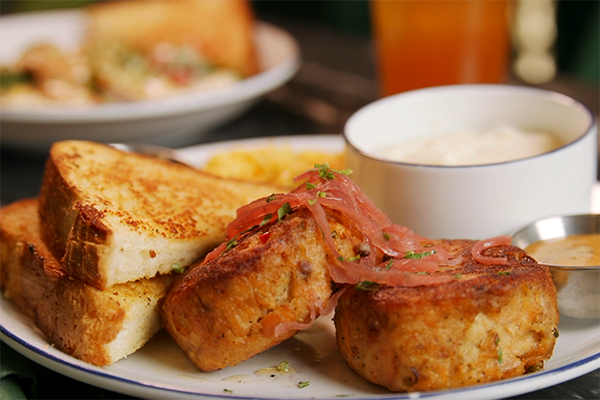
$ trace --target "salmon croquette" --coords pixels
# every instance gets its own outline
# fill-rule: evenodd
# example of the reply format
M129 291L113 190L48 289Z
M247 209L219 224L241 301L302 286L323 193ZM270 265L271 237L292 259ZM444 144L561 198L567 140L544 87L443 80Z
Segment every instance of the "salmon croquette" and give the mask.
M485 265L473 260L472 249L477 242L464 240L446 240L441 243L459 263L438 273L453 276L453 280L440 285L409 287L395 287L383 286L369 290L350 290L341 295L334 317L338 347L349 366L367 380L395 392L439 390L473 385L517 376L542 367L545 360L551 357L558 335L557 326L559 321L556 294L548 268L537 263L522 250L512 246L498 246L487 249L482 254L508 258L505 264Z

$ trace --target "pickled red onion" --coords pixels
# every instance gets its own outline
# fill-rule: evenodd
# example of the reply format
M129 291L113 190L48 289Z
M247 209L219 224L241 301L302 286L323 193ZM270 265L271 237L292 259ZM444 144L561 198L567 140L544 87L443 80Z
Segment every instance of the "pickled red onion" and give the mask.
M489 265L493 265L506 264L508 260L507 257L495 257L485 256L481 253L486 249L492 247L504 245L510 245L512 242L512 236L497 236L477 242L472 248L471 253L475 261L484 264Z

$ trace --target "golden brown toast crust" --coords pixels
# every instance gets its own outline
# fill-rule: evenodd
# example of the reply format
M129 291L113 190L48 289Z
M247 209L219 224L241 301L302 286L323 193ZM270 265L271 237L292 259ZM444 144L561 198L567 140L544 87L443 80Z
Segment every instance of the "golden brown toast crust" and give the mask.
M508 256L507 265L482 265L473 260L470 249L477 242L465 240L442 240L443 246L455 256L463 256L463 263L439 273L455 276L454 280L445 284L409 288L384 286L375 291L349 290L340 298L334 319L338 346L349 366L369 381L395 391L415 391L438 390L477 384L522 375L531 368L542 365L552 354L556 340L559 317L555 290L547 267L537 263L522 250L512 246L501 246L487 249L487 256Z
M163 297L171 280L171 277L159 277L130 284L116 285L105 291L101 291L67 275L59 262L42 241L37 199L26 199L15 202L0 209L0 268L2 279L1 284L4 296L11 299L29 317L53 345L66 353L89 363L100 366L108 365L138 349L162 326L157 312L146 320L147 324L139 333L134 343L124 343L122 349L111 350L111 344L137 314L133 306L142 303L149 308Z
M294 335L299 329L288 329L276 337L275 330L279 324L290 322L309 323L311 319L311 308L316 312L315 317L325 308L332 292L332 284L327 267L328 257L333 257L322 241L322 233L315 221L306 209L289 215L283 220L243 239L238 245L205 265L199 264L191 268L182 278L178 280L164 300L161 311L165 327L195 365L203 371L211 371L238 364ZM360 236L339 222L340 215L330 214L329 222L337 234L341 253L347 257L354 255Z
M54 144L50 152L40 191L40 218L47 227L44 238L58 259L64 256L64 266L68 273L100 289L118 283L151 277L158 273L170 273L175 262L184 268L222 241L225 227L235 216L236 208L259 197L266 196L276 191L277 187L224 179L178 164L151 157L123 152L106 145L82 141L65 141ZM131 263L127 269L123 262Z
M135 50L147 54L159 43L167 43L175 45L187 45L200 51L207 60L216 66L234 69L245 78L259 72L254 40L254 17L250 2L245 0L229 0L225 1L213 0L137 0L133 1L101 2L93 4L86 9L88 20L88 41L117 41Z
M51 290L44 293L44 299L38 303L36 324L47 337L49 341L64 352L89 363L100 366L110 365L117 360L107 347L126 329L132 318L128 303L142 302L156 304L166 293L171 278L162 276L129 284L117 284L106 290L101 291L76 279L70 279L68 283L63 280ZM156 310L155 315L142 330L148 330L138 338L141 342L131 344L128 352L120 355L122 357L134 352L153 336L162 326Z
M25 314L31 318L35 318L37 305L46 290L51 290L55 283L66 275L62 267L43 243L40 233L37 211L38 204L36 199L24 199L0 208L0 277L1 275L0 286L4 292L4 296L13 300Z

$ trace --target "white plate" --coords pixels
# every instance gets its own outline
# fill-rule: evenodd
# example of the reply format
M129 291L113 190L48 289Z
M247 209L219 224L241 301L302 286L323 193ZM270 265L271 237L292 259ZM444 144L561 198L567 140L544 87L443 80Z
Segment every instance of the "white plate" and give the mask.
M600 368L600 320L580 320L563 318L559 325L560 335L553 356L542 371L503 381L460 389L409 394L393 393L368 383L349 369L336 348L333 323L330 316L322 317L309 329L273 348L237 366L210 373L202 373L193 366L170 337L163 331L136 353L105 368L96 367L71 357L52 347L26 317L16 310L13 304L2 298L0 302L0 337L9 345L27 357L53 370L78 380L120 393L146 398L194 399L223 397L269 399L338 399L348 396L354 399L411 399L420 398L452 400L479 400L504 398L534 391L564 382ZM315 135L278 138L254 139L191 147L183 150L200 166L215 152L235 145L254 146L289 143L293 148L316 148L327 151L340 151L343 147L342 137L335 135ZM259 371L276 365L287 360L296 373L275 376ZM308 387L298 388L298 382L309 382Z
M178 147L196 142L203 133L229 121L246 111L268 92L282 85L294 75L299 66L299 48L294 38L283 30L265 22L257 22L255 37L262 72L228 87L209 91L176 95L163 99L126 103L103 104L77 108L73 107L29 108L21 110L8 109L0 110L0 127L2 144L32 150L46 151L52 142L67 139L82 139L103 142L149 142ZM0 64L6 64L16 59L28 45L40 41L52 42L64 49L72 49L77 47L83 31L84 21L82 11L77 10L30 13L1 17L0 36L4 38L0 47Z

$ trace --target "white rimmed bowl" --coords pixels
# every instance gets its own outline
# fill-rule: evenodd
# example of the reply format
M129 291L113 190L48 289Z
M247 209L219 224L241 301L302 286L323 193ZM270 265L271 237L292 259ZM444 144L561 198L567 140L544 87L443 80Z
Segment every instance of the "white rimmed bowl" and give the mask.
M456 85L430 88L408 92L384 98L362 108L349 118L344 129L348 166L354 170L353 179L392 220L430 238L484 238L512 233L529 223L545 216L590 213L592 187L596 183L598 126L593 114L582 104L564 95L540 89L506 85ZM381 156L377 149L399 141L459 131L486 131L502 125L511 125L520 129L548 131L561 139L564 144L555 150L536 156L502 163L467 166L431 166L391 161Z
M230 121L244 113L259 101L264 95L282 85L294 76L300 64L300 54L298 44L290 34L276 26L260 21L256 24L255 37L261 72L227 87L199 92L186 92L161 99L124 103L101 104L83 107L59 106L17 109L7 108L0 110L0 128L2 145L29 150L46 151L54 141L69 139L82 139L108 143L115 142L148 142L174 147L196 143L204 133ZM64 49L77 49L83 36L85 23L84 14L79 10L69 11L49 11L18 14L1 17L0 35L4 38L0 47L0 64L10 64L30 45L39 42L51 42Z

